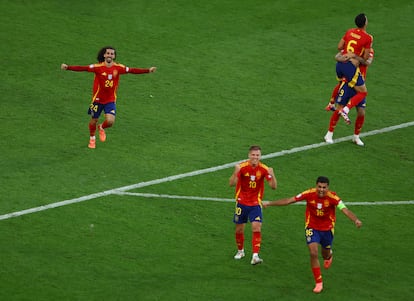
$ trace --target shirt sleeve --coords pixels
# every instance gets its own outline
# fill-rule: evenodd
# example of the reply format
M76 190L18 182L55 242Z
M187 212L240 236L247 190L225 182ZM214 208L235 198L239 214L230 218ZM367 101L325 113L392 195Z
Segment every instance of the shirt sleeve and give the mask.
M67 70L74 71L86 71L93 72L93 67L90 67L94 65L91 65L89 66L68 66Z
M347 208L345 204L344 204L342 200L340 200L337 206L337 208L340 210L344 210L342 209Z
M147 68L134 68L126 67L126 73L138 74L149 73L149 69Z

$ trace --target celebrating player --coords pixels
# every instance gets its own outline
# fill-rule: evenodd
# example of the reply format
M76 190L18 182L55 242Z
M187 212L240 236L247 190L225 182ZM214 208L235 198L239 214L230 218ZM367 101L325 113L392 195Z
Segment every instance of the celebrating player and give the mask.
M330 119L328 130L324 138L327 143L333 143L333 133L339 119L339 111L348 104L349 100L356 94L356 90L347 85L346 79L338 83L338 87L332 96L333 102L331 101L325 109L328 111L332 110L333 112ZM365 119L366 97L356 106L357 111L357 115L354 128L353 142L360 146L365 146L359 135L362 129ZM349 53L345 55L339 53L334 57L338 61L344 61L348 60L352 57L360 62L359 69L364 79L366 80L367 68L372 63L374 56L374 51L371 47L368 60L366 60L352 53Z
M282 206L301 201L306 201L305 224L305 236L310 255L310 261L313 275L316 284L312 292L319 293L323 290L323 283L318 254L319 245L321 245L321 254L324 260L324 268L328 269L331 265L333 257L332 250L332 246L334 235L334 229L336 218L336 207L342 211L358 228L362 226L362 223L351 210L348 209L343 202L335 192L329 190L329 178L321 176L316 179L316 187L304 191L293 197L283 199L275 201L263 201L263 207L274 206Z
M262 206L262 201L264 193L264 180L266 179L272 189L276 189L277 185L277 181L274 174L273 168L267 166L260 161L261 157L261 147L254 145L249 148L248 160L236 165L233 173L229 180L229 186L236 186L235 195L236 201L236 205L233 222L235 223L235 236L238 249L237 254L233 257L238 260L245 256L244 245L244 234L245 224L250 221L252 229L252 255L251 264L254 265L264 262L259 256L261 244Z
M358 60L353 57L349 57L351 58L342 62L338 61L336 64L336 69L337 77L340 81L344 78L346 81L348 86L355 89L356 95L351 98L346 106L337 112L345 119L345 120L349 125L350 121L348 115L350 109L358 105L368 94L364 79L360 72L359 66L360 64ZM352 28L347 31L338 43L338 50L344 55L351 53L361 57L365 60L369 60L369 54L373 41L373 37L365 31L367 30L368 20L365 14L361 13L355 19L356 28ZM334 96L339 87L335 86L333 94Z
M119 76L126 73L139 74L155 72L157 67L152 67L148 69L138 68L131 68L115 62L116 56L116 51L114 47L108 46L102 48L98 53L98 63L87 66L70 66L66 64L61 64L61 70L82 71L93 72L95 75L93 86L93 91L92 102L87 113L91 115L89 126L90 138L88 147L93 149L96 148L96 140L95 135L99 118L103 110L105 114L105 119L103 123L98 125L99 131L99 138L103 143L106 139L105 129L110 127L115 123L117 92L119 81Z

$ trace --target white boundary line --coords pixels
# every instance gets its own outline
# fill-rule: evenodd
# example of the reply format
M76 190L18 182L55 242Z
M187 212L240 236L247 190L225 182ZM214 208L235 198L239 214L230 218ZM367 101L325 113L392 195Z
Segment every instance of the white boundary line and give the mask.
M235 202L235 200L233 199L224 198L206 197L191 196L173 195L162 194L144 193L122 192L116 192L113 194L119 195L134 196L148 198L153 198L174 199L187 200L206 201L229 202ZM414 205L414 200L410 200L408 201L389 201L367 202L351 202L347 203L352 205L350 206L359 205L363 206L384 205ZM299 203L294 203L294 205L305 205L305 202L297 202Z
M153 180L126 186L88 195L73 199L66 200L42 206L32 208L2 215L0 215L0 220L3 220L28 214L46 210L93 199L113 194L119 194L126 191L172 181L184 178L205 174L229 168L240 162L241 160L213 167L194 171ZM313 144L272 153L262 156L262 159L267 159L317 148L324 146L331 145L324 142ZM414 126L414 121L388 127L381 129L363 133L359 136L365 137L388 132L412 126ZM351 140L353 136L347 136L334 140L334 143L338 143Z

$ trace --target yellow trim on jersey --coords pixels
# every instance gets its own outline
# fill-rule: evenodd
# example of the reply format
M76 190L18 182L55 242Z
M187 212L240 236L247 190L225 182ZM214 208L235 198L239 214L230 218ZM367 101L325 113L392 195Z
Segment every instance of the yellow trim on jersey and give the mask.
M352 88L356 85L360 72L359 66L358 68L357 66L356 71L353 77L349 83L348 81L348 85L351 89Z

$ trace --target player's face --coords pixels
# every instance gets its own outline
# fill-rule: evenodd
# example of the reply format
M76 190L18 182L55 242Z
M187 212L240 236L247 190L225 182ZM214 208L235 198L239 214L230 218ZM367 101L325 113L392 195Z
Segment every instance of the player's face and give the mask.
M249 152L249 157L250 163L254 166L258 165L259 162L261 157L261 151L259 150L253 150Z
M111 49L106 49L106 51L104 55L105 61L105 62L110 63L115 59L115 50Z
M320 198L325 197L328 191L329 187L330 186L326 183L317 183L316 187L318 195Z

